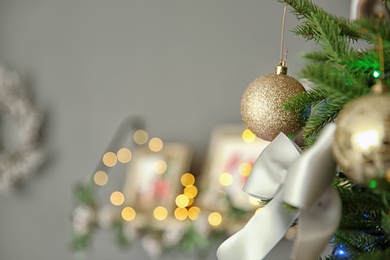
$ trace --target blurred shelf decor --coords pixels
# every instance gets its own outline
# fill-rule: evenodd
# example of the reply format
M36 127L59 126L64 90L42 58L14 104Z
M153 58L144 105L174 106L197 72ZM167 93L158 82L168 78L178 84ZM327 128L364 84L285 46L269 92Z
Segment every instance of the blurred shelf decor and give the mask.
M41 130L44 117L42 111L33 102L26 88L22 83L17 73L6 69L0 66L0 112L3 114L0 122L0 131L3 136L0 145L1 149L0 158L0 193L7 193L16 185L25 182L38 172L39 168L43 165L45 157L41 144Z
M240 125L223 125L218 127L213 131L210 142L208 155L206 159L204 170L202 174L202 192L198 198L204 210L219 217L219 220L211 224L220 229L225 229L228 234L233 234L251 217L256 210L262 207L262 202L248 195L242 189L252 169L252 167L259 155L269 142L261 139L257 137L249 130Z
M263 204L251 198L241 190L253 164L261 151L269 142L261 140L241 125L217 127L211 137L211 142L202 174L191 173L192 149L186 143L172 142L165 142L158 137L151 138L145 128L144 122L139 117L129 117L121 125L101 158L97 167L85 184L79 185L75 191L75 206L73 212L73 249L78 252L86 252L93 242L93 237L99 229L111 229L116 235L116 244L121 247L131 246L133 240L140 239L144 248L151 257L159 257L167 250L178 247L187 252L195 249L200 253L205 252L241 227Z

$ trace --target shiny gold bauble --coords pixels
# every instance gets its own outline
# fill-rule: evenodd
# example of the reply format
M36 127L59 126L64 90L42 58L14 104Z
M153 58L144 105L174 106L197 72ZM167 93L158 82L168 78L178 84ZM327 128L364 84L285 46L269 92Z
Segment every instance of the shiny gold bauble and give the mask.
M340 168L353 183L368 185L373 188L379 185L388 189L390 181L390 93L384 94L369 94L347 103L340 112L336 121L336 125L335 138L333 144L333 151L334 157Z
M377 18L381 16L384 17L389 18L390 16L390 11L388 8L387 4L385 2L384 4L382 0L354 0L351 4L350 18L355 20L366 17L364 18Z
M267 74L256 79L251 83L244 92L241 101L241 116L247 127L249 129L258 137L264 140L271 141L280 133L282 132L286 135L299 132L304 124L304 117L282 107L282 105L291 97L301 92L305 92L305 89L299 81L285 74L286 71L278 72Z

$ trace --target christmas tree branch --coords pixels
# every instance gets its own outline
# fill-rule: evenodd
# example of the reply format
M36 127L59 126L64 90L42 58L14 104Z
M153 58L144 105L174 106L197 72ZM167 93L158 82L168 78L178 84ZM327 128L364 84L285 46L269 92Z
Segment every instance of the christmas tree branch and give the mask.
M310 90L306 92L300 93L290 98L283 104L283 108L286 109L293 111L298 114L300 114L305 113L308 107L318 104L327 98L330 95L325 90L317 88Z
M316 84L316 88L322 89L328 93L328 97L332 97L332 99L340 99L345 101L345 102L358 97L369 92L369 88L367 88L366 83L366 76L359 74L352 74L350 70L344 66L336 64L326 63L310 63L301 71L300 75L304 78L306 78L315 84Z
M293 8L292 13L296 15L299 20L304 19L311 19L311 18L322 14L324 16L333 23L336 23L338 28L340 28L340 35L347 36L350 40L355 41L366 38L363 32L359 31L354 24L351 24L348 19L336 16L328 13L321 8L315 5L311 1L305 0L280 0L278 1L289 5L289 6ZM318 28L314 25L307 21L297 27L293 32L303 37L308 40L315 40L317 43L320 39L316 38Z
M316 109L316 113L312 114L309 118L304 129L303 133L303 137L305 140L308 147L310 147L318 136L322 129L329 123L333 122L337 116L340 109L341 104L344 104L344 102L337 103L339 102L331 101L333 102L326 102L322 103L320 107Z

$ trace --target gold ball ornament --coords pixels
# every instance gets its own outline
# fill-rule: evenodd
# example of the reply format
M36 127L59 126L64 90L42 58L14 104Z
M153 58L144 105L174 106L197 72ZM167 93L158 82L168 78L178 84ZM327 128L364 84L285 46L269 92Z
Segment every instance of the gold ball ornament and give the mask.
M295 133L302 129L305 121L303 117L289 110L283 108L282 105L290 98L298 93L307 91L299 81L287 75L287 69L282 62L276 69L275 73L266 74L254 80L247 88L244 92L241 101L241 107L240 109L242 118L247 127L258 137L264 140L271 141L280 133L290 134Z
M352 182L369 186L372 188L378 188L390 190L390 104L390 93L378 94L372 93L359 98L348 103L344 107L340 112L336 121L336 129L333 145L332 143L334 157L340 168Z
M350 18L356 20L364 17L369 18L377 18L380 16L389 18L390 16L390 11L388 8L387 4L385 3L381 0L352 0L351 5Z

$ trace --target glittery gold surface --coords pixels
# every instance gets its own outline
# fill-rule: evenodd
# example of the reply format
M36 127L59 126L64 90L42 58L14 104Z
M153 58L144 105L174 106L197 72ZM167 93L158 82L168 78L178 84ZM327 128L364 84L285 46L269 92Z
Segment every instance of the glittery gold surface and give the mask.
M298 131L304 126L304 120L298 115L288 110L282 108L282 105L292 96L305 91L304 87L295 79L287 75L279 74L267 74L258 78L251 83L244 92L241 101L241 116L246 125L255 135L264 140L271 141L281 132L287 135Z
M369 184L371 180L382 181L389 189L390 177L390 93L384 94L370 94L348 103L340 112L336 121L336 126L335 138L333 144L333 152L335 160L350 180L356 183L363 184Z

